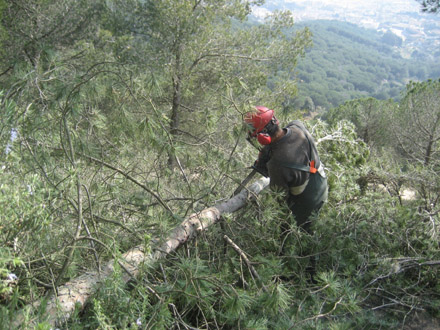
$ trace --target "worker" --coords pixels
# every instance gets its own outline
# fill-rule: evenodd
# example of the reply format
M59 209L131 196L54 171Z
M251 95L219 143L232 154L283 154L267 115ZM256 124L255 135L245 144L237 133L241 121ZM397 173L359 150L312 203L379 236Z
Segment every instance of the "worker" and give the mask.
M311 234L311 216L319 211L326 200L328 195L328 187L323 165L320 160L314 140L303 124L297 120L291 122L286 127L281 128L273 110L263 106L256 106L255 111L247 113L244 117L244 121L249 127L248 139L256 139L263 147L258 158L253 167L265 176L270 178L270 185L271 189L284 191L286 195L286 201L288 206L295 218L298 226Z

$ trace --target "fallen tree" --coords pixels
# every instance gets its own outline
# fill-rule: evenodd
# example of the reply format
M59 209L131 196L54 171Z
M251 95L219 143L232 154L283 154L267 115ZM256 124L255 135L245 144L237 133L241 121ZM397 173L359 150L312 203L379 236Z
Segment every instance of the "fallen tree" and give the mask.
M186 218L182 223L172 230L162 242L153 239L152 242L156 242L151 247L151 252L145 252L143 246L138 246L130 250L121 256L120 260L117 261L124 270L123 280L127 282L138 274L139 266L146 262L154 262L166 256L220 220L223 214L229 214L235 212L244 206L265 188L269 185L269 178L262 178L237 194L228 200L193 214ZM57 288L57 293L50 297L45 308L45 316L48 323L53 326L68 320L77 307L82 309L93 294L99 290L99 284L111 276L114 270L115 260L110 260L100 272L94 271L88 272L72 280ZM41 304L40 300L26 309L31 310L36 308ZM18 328L23 321L23 317L14 325Z

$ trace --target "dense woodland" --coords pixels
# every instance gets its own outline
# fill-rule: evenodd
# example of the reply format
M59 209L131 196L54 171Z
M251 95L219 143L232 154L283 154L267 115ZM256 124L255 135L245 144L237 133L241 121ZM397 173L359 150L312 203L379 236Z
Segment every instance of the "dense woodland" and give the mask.
M440 78L440 51L428 53L420 49L407 50L401 47L402 39L389 31L385 33L359 27L353 24L335 21L313 21L299 24L298 26L307 25L313 35L313 47L307 50L305 58L299 61L296 71L296 77L299 81L299 91L291 104L296 108L308 108L313 111L318 107L328 109L338 106L348 100L370 96L382 100L391 99L400 100L405 89L406 84L410 81L422 81L432 78Z
M208 0L100 1L36 0L0 1L0 209L0 328L75 329L399 329L422 318L435 324L440 317L439 252L440 199L440 82L426 67L375 52L365 52L354 41L348 70L336 70L335 59L342 35L359 33L329 22L322 26L295 26L287 12L278 12L261 25L247 22L251 7L262 1ZM258 103L275 109L282 122L303 118L313 105L326 107L325 113L304 122L317 141L321 158L326 166L330 188L329 201L315 218L312 236L298 228L279 194L265 189L238 211L222 216L220 220L160 260L138 262L135 274L124 262L124 253L137 246L144 256L153 255L170 231L191 215L229 199L259 153L246 140L241 116ZM76 302L67 316L57 298L61 287L88 273L105 274L88 300ZM324 47L334 48L325 62L315 63L312 48L324 46L320 30L328 32ZM322 73L340 90L337 94L319 84L313 95L312 88ZM314 257L317 275L312 279L305 270ZM52 299L59 303L59 314L46 314ZM366 81L359 72L369 67L371 79ZM288 227L288 236L281 242L281 227ZM394 99L396 87L402 88L400 98ZM363 36L380 48L387 46ZM113 268L106 274L108 261ZM287 253L280 254L282 244Z

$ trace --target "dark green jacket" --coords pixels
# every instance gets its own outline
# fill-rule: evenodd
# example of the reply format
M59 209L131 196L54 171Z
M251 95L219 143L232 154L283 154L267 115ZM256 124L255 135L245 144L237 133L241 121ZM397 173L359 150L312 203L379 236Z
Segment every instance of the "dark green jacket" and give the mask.
M270 159L267 163L267 167L270 179L270 188L277 190L286 190L287 202L299 225L303 226L313 212L317 212L327 199L328 190L327 183L324 172L316 147L314 140L301 121L294 121L284 128L285 134L281 139L265 147L263 153L269 153ZM312 174L308 170L313 159L315 162L315 168L320 169L319 172Z
M309 167L311 160L315 160L315 167L318 168L321 164L314 140L313 138L300 121L294 121L284 128L285 134L280 140L267 146L270 150L270 159L267 164L270 180L270 186L273 188L277 187L289 190L292 187L297 187L303 185L309 179L310 173L288 167L288 165L299 165Z

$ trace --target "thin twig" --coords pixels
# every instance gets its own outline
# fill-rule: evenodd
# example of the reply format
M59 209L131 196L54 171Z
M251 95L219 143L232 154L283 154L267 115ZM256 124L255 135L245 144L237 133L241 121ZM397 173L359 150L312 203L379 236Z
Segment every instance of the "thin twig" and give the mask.
M86 192L88 200L90 214L92 223L94 227L95 231L96 234L97 232L96 227L94 222L93 215L92 205L90 195L88 189L86 185L82 184L83 187ZM90 242L94 255L97 267L98 272L100 272L101 266L100 268L100 263L95 246L93 241L91 240ZM83 219L83 224L86 231L89 237L92 237L84 218Z
M328 316L329 315L336 310L337 306L341 303L344 297L343 295L334 305L332 309L328 312L326 313L322 313L309 318L307 318L293 325L290 329L294 329L298 327L298 325L306 322L324 317Z
M131 234L135 236L137 239L142 240L142 238L135 232L121 223L115 220L112 220L104 218L96 214L94 214L94 219L99 221L102 222L113 224L122 228L127 231Z

